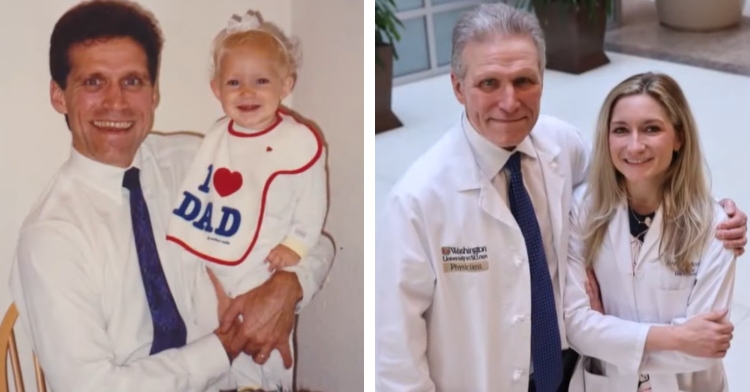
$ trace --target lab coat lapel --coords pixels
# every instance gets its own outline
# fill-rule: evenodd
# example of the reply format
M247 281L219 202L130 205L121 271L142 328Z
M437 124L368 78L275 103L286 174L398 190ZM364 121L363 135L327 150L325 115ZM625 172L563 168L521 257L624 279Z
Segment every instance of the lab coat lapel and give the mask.
M495 219L510 227L516 227L517 225L508 205L506 205L494 186L488 182L483 182L480 190L479 203L482 210Z
M559 152L559 147L545 143L537 138L535 138L534 143L537 154L537 158L541 169L552 227L555 249L557 255L564 255L568 246L567 237L562 235L563 227L563 220L568 220L568 209L562 207L568 204L564 191L565 180L565 176L557 160Z
M643 244L640 252L636 260L635 269L639 268L642 262L651 260L658 259L659 250L659 246L661 238L661 230L663 218L661 206L656 212L653 220L643 240Z
M518 229L516 223L508 206L504 201L508 196L502 197L492 183L483 177L479 166L474 156L460 122L450 132L454 132L455 142L455 153L457 158L456 162L455 171L450 178L455 178L456 184L456 190L459 192L473 192L478 195L478 203L481 209L491 217L509 227Z
M634 269L632 259L631 239L628 216L629 211L626 203L622 203L616 207L616 211L608 227L608 231L609 241L614 254L613 255L619 270L634 275Z
M658 258L658 246L661 235L661 227L662 217L661 208L657 209L654 219L645 236L640 251L634 261L631 244L632 238L630 231L629 214L631 214L626 202L624 202L617 207L617 211L612 221L609 226L609 239L614 251L614 255L621 270L634 274L643 261L647 261L653 259Z
M532 137L543 179L552 231L555 255L546 255L556 261L558 269L558 277L559 287L565 287L566 270L567 262L568 232L562 232L568 228L569 211L570 195L564 191L566 176L558 161L560 150L557 145L547 143L542 139Z

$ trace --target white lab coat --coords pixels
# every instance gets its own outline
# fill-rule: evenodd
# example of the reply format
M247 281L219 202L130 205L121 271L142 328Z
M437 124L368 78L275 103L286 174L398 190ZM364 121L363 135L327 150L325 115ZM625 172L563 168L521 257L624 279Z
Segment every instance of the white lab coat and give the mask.
M636 392L639 373L649 373L653 392L719 392L728 390L725 374L721 359L698 358L676 351L644 352L646 338L650 325L677 325L698 314L731 307L735 270L735 258L732 251L724 249L722 242L716 239L712 231L710 243L698 261L694 275L683 275L667 268L658 256L662 221L661 209L657 210L634 266L631 261L631 239L627 204L623 201L616 212L595 264L594 270L600 286L605 315L592 311L584 286L586 277L582 254L583 248L581 232L586 213L575 207L571 217L571 240L568 258L567 282L564 294L566 328L571 346L582 355L597 358L602 361L605 376L591 374L581 364L590 360L579 361L577 372L583 372L586 392ZM712 229L727 216L716 203Z
M376 243L376 391L381 392L437 391L442 392L526 392L528 388L531 328L530 277L524 238L509 209L491 183L483 178L459 122L407 171L386 200ZM573 188L584 180L589 150L578 132L571 126L551 117L541 116L530 136L540 161L548 200L556 255L546 255L558 264L560 289L565 287L570 197ZM445 272L444 247L469 248L478 259L486 257L488 269L481 271ZM563 337L562 304L557 304L561 332ZM450 257L462 257L461 253L452 252Z

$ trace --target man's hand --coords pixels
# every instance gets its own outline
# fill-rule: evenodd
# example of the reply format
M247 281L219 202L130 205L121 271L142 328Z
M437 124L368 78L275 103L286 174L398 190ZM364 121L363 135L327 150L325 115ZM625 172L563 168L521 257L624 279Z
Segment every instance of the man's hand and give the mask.
M588 295L590 301L590 305L591 309L597 311L602 314L604 314L603 304L601 300L600 292L598 282L596 278L595 274L592 268L586 268L587 276L587 280L585 283L586 294Z
M270 251L265 261L269 264L269 271L274 271L286 267L296 265L300 262L300 257L297 253L285 245L279 244Z
M720 223L717 227L716 239L723 240L724 248L734 250L735 255L739 257L744 253L744 248L747 243L747 218L746 214L737 208L734 202L730 199L722 199L719 203L723 208L728 217L728 219Z
M218 303L217 312L218 316L218 320L221 321L224 315L231 304L232 300L226 293L223 286L210 268L206 267L207 272L212 283L214 288Z
M715 358L723 358L730 346L730 342L733 336L734 325L726 318L728 313L727 309L722 311L715 311L694 317L680 326L676 327L677 335L679 342L679 351L698 357Z
M252 356L255 362L262 365L266 362L273 349L278 349L283 359L284 365L287 369L291 368L293 362L289 338L294 324L296 303L302 298L302 289L295 273L284 271L277 271L264 283L260 286L235 298L221 320L220 332L228 331L232 327L232 322L242 315L243 320L241 330L232 344L234 349L239 349Z
M233 342L241 330L241 324L239 320L235 319L230 325L229 329L225 332L221 332L218 327L214 332L217 336L221 342L229 359L230 364L243 350L233 347Z
M214 332L221 342L231 363L239 354L242 350L233 348L231 344L236 338L237 334L241 329L241 324L240 319L236 318L229 324L229 328L225 331L220 331L218 327ZM217 309L218 319L220 322L228 309L232 300L226 293L223 286L210 268L206 267L206 270L213 285L217 299L218 304Z

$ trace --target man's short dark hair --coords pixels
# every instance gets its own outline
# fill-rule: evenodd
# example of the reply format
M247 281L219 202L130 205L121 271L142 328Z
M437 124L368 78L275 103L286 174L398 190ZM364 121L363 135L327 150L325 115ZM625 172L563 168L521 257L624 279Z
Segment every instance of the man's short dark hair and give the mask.
M161 51L163 44L163 36L156 20L151 13L134 2L123 0L92 0L80 4L67 11L58 21L53 30L50 41L49 61L51 77L62 89L66 89L66 81L71 69L69 51L74 45L96 41L117 38L131 38L142 47L147 57L150 81L155 84L158 78Z

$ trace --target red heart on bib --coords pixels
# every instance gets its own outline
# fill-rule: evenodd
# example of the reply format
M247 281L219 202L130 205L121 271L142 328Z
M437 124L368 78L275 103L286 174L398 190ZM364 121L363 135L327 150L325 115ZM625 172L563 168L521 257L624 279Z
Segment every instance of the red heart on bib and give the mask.
M213 184L216 191L221 197L225 197L231 195L241 188L243 181L242 176L240 172L233 172L225 168L220 168L215 173L213 179Z

